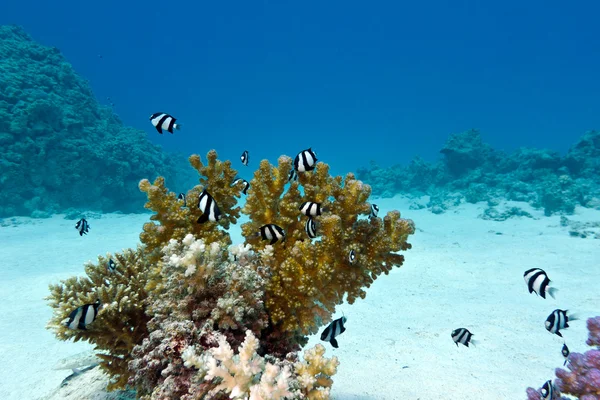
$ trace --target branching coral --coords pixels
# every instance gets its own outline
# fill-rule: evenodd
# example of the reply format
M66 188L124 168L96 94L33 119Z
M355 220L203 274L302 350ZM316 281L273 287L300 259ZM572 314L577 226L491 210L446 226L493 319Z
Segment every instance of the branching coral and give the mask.
M595 347L583 354L574 352L569 355L567 370L560 368L556 368L556 375L555 386L557 390L557 399L561 392L564 394L575 396L579 399L584 400L600 400L600 316L587 319L587 327L589 331L588 339L586 343L590 346ZM530 400L539 400L539 392L532 388L528 388L527 393ZM559 397L563 400L567 400L567 397Z
M128 363L131 359L131 352L135 345L139 344L148 334L147 324L149 319L144 311L147 297L146 291L148 263L141 248L125 250L121 253L98 257L98 264L88 263L85 267L87 277L72 277L58 284L50 285L50 294L47 298L54 311L53 316L48 325L60 340L74 339L74 341L85 340L95 345L96 350L101 352L97 355L103 360L100 364L113 378L109 389L124 388L129 376ZM98 298L101 303L101 310L97 319L85 330L75 330L65 327L64 321L71 311L82 305L95 302ZM116 262L116 270L110 271L107 267L109 257Z
M242 233L254 250L266 252L262 260L265 266L269 269L271 276L267 289L266 306L273 323L282 325L282 331L299 331L303 334L315 333L321 322L330 320L335 306L341 303L345 294L350 304L358 297L364 298L366 293L362 287L369 287L382 272L387 274L393 266L400 266L404 258L394 252L411 248L405 239L415 231L412 221L401 219L398 211L389 212L384 218L359 219L360 215L369 215L370 205L367 201L370 194L370 187L355 179L353 173L344 177L330 177L328 165L319 162L313 172L299 174L299 182L293 182L285 192L285 185L292 166L290 157L281 156L277 168L263 160L254 176L243 212L249 215L251 221L242 225ZM325 212L316 218L320 240L311 241L304 230L306 218L299 210L301 204L306 201L321 203ZM261 226L266 224L275 224L283 228L286 238L284 243L276 243L271 250L269 243L256 235ZM355 252L357 261L351 265L348 257L351 250Z
M186 193L187 206L166 188L164 178L159 178L152 184L144 179L138 187L149 196L146 207L155 212L140 235L142 246L116 256L118 270L113 273L106 266L108 259L100 257L100 264L85 267L89 278L72 278L51 288L50 301L56 312L51 325L60 339L88 340L105 352L103 366L113 377L111 389L131 385L142 399L248 398L256 400L286 398L327 399L338 362L336 358L328 360L323 357L325 349L321 344L305 352L304 361L297 361L296 352L320 326L330 320L336 306L346 298L350 304L366 295L365 291L381 273L387 273L405 259L396 252L411 248L406 239L415 231L412 221L402 219L397 211L388 212L383 218L370 215L370 187L355 179L354 175L332 177L326 164L318 163L314 171L300 173L298 181L287 184L293 161L282 155L277 168L262 160L247 193L247 202L243 210L235 204L244 186L232 184L236 174L229 162L218 161L216 152L210 151L205 164L195 155L189 161L201 176L200 183ZM59 324L75 307L92 303L99 298L104 305L89 330L71 331ZM199 222L198 198L204 190L208 190L223 214L217 222ZM310 239L304 227L308 218L301 210L304 201L321 204L322 215L313 215L320 238ZM240 216L241 211L250 217L242 227L245 243L232 246L227 230ZM275 224L284 230L284 238L271 244L261 238L261 226Z

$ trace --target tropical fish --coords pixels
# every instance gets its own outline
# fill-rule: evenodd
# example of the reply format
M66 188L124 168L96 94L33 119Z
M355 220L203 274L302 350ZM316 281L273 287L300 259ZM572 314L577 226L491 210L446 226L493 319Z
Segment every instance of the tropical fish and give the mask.
M309 217L306 222L305 227L305 231L307 234L310 239L317 237L316 230L316 225L314 220L313 219Z
M75 228L77 229L80 235L81 236L88 233L90 227L86 219L85 218L81 218L76 224Z
M355 252L352 248L349 253L348 260L351 265L355 262L356 254L355 256Z
M100 300L98 300L92 304L86 304L78 307L69 314L68 320L65 324L66 327L73 329L87 330L87 326L89 326L96 318L98 313L98 309L100 305Z
M109 272L111 272L111 273L116 271L116 263L111 259L113 258L109 258L109 259L106 266Z
M295 171L300 172L312 171L315 167L316 161L317 161L316 154L309 148L298 153L294 160L294 167Z
M544 384L541 389L541 393L542 397L543 400L553 400L554 396L554 387L550 379L544 383Z
M179 198L177 199L183 201L183 207L187 207L186 202L186 198L185 193L180 193L177 198Z
M377 217L379 211L379 207L375 204L371 204L370 214L369 216L373 218Z
M173 134L173 129L180 130L181 124L176 124L176 118L166 113L162 113L158 112L160 113L155 113L150 116L150 120L152 124L161 135L163 133L163 129Z
M338 343L336 337L345 331L344 325L348 319L344 316L331 322L329 326L325 329L321 335L321 340L323 341L330 342L334 348L339 348Z
M235 186L241 183L243 183L243 187L242 192L245 196L247 193L248 188L249 190L250 184L247 180L241 178L237 178L239 179L234 180L232 185Z
M270 240L270 244L272 245L281 240L285 239L285 234L282 228L277 225L273 224L267 224L260 227L260 237L264 240Z
M249 152L246 150L245 150L240 157L240 159L243 165L248 166L249 160Z
M565 367L569 360L570 351L566 344L567 343L564 343L562 348L561 351L562 354L565 359L564 365Z
M302 213L303 214L310 217L315 217L321 215L322 211L326 211L326 209L322 209L322 208L320 203L312 202L303 202L299 208L299 209Z
M216 222L222 217L221 212L214 199L204 188L204 191L200 194L199 199L198 208L202 211L202 215L198 218L197 223L204 223L208 221Z
M451 336L457 347L459 343L467 347L471 344L476 345L478 342L472 339L473 334L469 330L465 328L459 328L452 331Z
M555 298L555 294L558 289L547 286L551 282L547 275L545 271L539 268L533 268L528 270L524 274L524 279L527 285L529 292L530 293L534 292L541 297L545 299L547 293L553 298Z
M556 309L548 316L545 322L545 326L548 331L561 337L563 337L559 330L568 328L569 326L568 321L578 320L576 316L567 316L567 310Z

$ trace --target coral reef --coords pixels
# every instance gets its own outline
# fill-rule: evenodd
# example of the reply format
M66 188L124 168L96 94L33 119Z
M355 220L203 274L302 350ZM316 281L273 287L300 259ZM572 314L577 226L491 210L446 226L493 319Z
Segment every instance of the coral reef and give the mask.
M164 175L174 184L188 182L188 178L178 172L179 158L165 153L148 141L144 132L124 126L112 109L97 102L88 83L75 73L58 49L43 46L33 41L21 28L14 26L0 26L0 146L2 150L0 157L0 217L19 215L44 217L71 207L88 210L133 212L140 210L144 198L135 187L142 177Z
M584 354L573 352L569 356L567 366L568 370L561 368L556 368L556 374L557 378L554 383L555 388L557 389L555 399L568 400L568 397L558 397L562 394L570 395L582 400L600 400L600 316L587 319L587 327L589 332L587 345L593 347ZM528 400L536 400L540 399L540 392L530 387L527 390Z
M564 157L554 151L522 148L510 154L496 151L483 142L478 131L470 131L452 135L442 149L443 159L435 163L427 163L417 156L407 167L398 165L383 169L372 162L369 169L359 169L357 177L371 185L375 195L390 197L398 193L403 193L412 196L430 195L431 199L427 206L433 213L441 213L462 202L474 203L479 201L496 202L501 199L527 202L537 208L542 208L547 216L557 213L572 214L576 205L600 209L600 132L594 131L587 132L572 146Z
M140 235L139 249L99 258L99 264L86 266L87 277L69 279L51 287L50 302L55 314L49 325L59 339L86 340L96 345L102 368L111 376L110 389L134 388L141 399L165 399L232 398L269 399L286 398L327 399L339 361L324 358L325 348L320 345L304 351L304 361L298 361L297 352L322 325L330 321L337 305L365 297L367 289L378 276L403 263L405 257L397 252L411 248L406 239L415 231L413 221L401 219L399 211L390 211L383 218L370 216L371 205L367 202L371 189L351 175L331 177L326 163L318 162L314 171L300 173L297 181L288 182L293 159L281 155L276 166L263 159L250 184L243 209L236 204L244 185L233 184L236 174L229 162L219 161L215 151L209 151L206 164L196 154L188 159L200 176L199 183L186 193L187 206L165 187L165 180L161 176L153 184L143 179L138 188L148 196L146 207L155 213ZM63 325L71 310L97 300L102 304L99 314L86 330L73 330ZM203 213L196 200L204 190L210 191L223 216L218 221L199 223L197 218ZM306 216L300 207L306 201L320 203L322 212L313 216L319 238L310 240L305 230ZM246 242L232 246L227 229L244 213L250 219L240 227ZM273 223L282 229L284 239L273 243L261 237L261 227ZM116 260L117 268L113 274L107 267L108 256ZM352 250L356 259L348 259Z

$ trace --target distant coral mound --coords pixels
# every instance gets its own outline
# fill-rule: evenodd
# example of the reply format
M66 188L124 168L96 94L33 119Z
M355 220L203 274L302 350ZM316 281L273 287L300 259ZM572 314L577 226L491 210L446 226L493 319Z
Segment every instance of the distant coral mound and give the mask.
M523 201L543 210L547 216L557 213L571 214L577 205L585 207L600 209L600 132L591 131L582 136L563 157L557 152L544 149L521 148L510 154L495 150L483 141L478 131L472 130L451 135L442 149L443 158L435 163L428 163L417 156L408 166L397 165L389 168L381 168L372 162L369 169L359 169L358 178L372 185L373 193L380 196L392 196L399 193L412 196L429 195L430 200L427 206L436 214L463 202L487 201L490 208L483 214L481 218L506 219L493 208L501 200ZM511 215L525 215L516 209ZM426 206L415 204L418 209Z
M175 161L146 139L144 132L124 126L110 108L100 105L96 100L88 83L77 74L58 49L39 45L21 28L16 26L0 26L0 216L27 215L41 217L70 208L128 212L141 209L145 196L138 190L138 182L142 177L162 175L175 178Z

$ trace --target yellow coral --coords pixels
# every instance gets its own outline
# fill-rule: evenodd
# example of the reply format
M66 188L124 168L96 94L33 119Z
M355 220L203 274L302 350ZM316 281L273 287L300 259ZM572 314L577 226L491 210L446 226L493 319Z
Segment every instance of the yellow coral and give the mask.
M314 348L304 351L304 362L299 361L295 363L294 370L297 376L302 389L302 393L310 400L325 400L329 399L330 389L333 383L331 377L336 373L339 362L335 356L330 359L324 358L325 351L325 347L318 343Z
M315 333L321 322L329 321L336 305L341 303L345 294L350 304L358 297L364 298L366 293L362 287L369 287L382 272L387 274L393 266L401 266L404 257L394 252L411 248L406 238L415 231L412 221L402 219L397 211L390 212L383 218L358 219L360 215L369 215L370 205L367 200L371 192L371 187L356 180L353 174L347 174L345 178L329 176L329 165L319 162L313 172L299 173L299 181L291 183L289 189L285 192L285 185L293 164L289 157L281 156L277 168L263 160L252 181L246 204L242 212L249 215L251 221L242 225L242 232L247 242L256 250L262 252L265 265L270 271L270 281L267 287L266 305L273 323L281 324L284 331L300 331L304 334ZM306 201L321 203L325 212L316 218L320 240L310 240L304 229L307 217L300 212L300 205ZM285 230L286 237L284 243L276 243L271 251L267 241L262 240L256 234L264 224L276 224ZM352 249L356 255L356 261L350 265L349 254Z
M146 274L149 265L141 249L129 250L105 257L99 256L97 264L88 263L85 267L87 277L72 277L58 284L49 285L51 294L46 298L54 310L53 316L48 325L59 339L64 340L73 339L74 341L85 340L95 345L96 350L103 351L97 355L102 359L100 366L112 376L109 390L125 388L129 376L128 365L133 347L141 342L148 334L147 323L149 319L144 310L147 294L145 287L147 283ZM102 304L97 319L88 326L87 330L74 330L64 326L64 321L69 315L71 311L82 305L94 303L98 298ZM110 256L117 264L114 273L106 267Z

